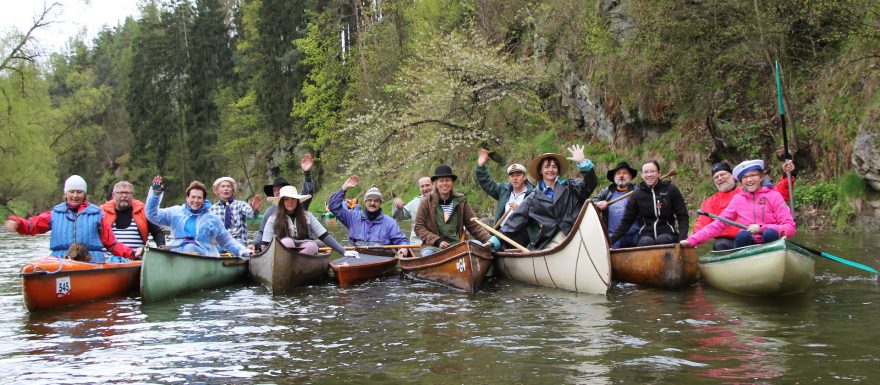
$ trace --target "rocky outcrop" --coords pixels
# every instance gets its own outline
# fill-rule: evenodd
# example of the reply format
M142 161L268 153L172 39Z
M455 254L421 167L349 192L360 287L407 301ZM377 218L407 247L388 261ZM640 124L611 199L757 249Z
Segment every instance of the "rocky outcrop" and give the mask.
M856 138L852 150L852 162L853 168L875 191L880 191L880 131L876 130L867 130L863 129Z
M613 141L614 125L612 121L605 111L601 98L590 85L581 80L576 74L572 73L566 78L560 80L559 89L563 91L562 105L569 109L569 114L578 127L594 135L598 138L604 141L609 142Z

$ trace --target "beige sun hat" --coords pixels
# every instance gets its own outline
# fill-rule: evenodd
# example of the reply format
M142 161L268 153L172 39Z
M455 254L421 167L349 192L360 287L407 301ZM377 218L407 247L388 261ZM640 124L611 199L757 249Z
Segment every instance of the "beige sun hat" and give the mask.
M273 204L277 204L282 198L287 197L296 199L300 201L306 200L311 198L313 196L308 194L302 195L299 194L297 189L293 186L289 185L288 186L284 186L280 189L278 197L268 197L267 200Z

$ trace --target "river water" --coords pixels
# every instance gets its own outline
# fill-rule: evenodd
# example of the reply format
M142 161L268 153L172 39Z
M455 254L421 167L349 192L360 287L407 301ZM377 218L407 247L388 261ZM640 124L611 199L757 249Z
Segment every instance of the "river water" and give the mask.
M586 295L493 279L477 294L467 294L394 276L344 290L330 283L303 288L289 295L274 297L261 286L243 284L205 291L154 304L142 305L137 295L107 299L65 309L29 314L23 306L18 268L48 249L48 236L27 238L0 232L0 384L129 383L387 384L392 383L450 384L779 384L880 383L880 288L875 277L821 258L816 263L816 280L810 291L798 296L766 299L735 296L699 285L679 291L664 291L617 284L606 296ZM818 249L877 267L880 237L802 233L798 239ZM333 233L344 234L344 229L329 224Z

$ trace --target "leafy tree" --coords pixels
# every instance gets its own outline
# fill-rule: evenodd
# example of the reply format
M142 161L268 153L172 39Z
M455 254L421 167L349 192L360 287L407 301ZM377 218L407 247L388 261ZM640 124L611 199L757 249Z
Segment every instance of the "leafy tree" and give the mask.
M45 82L39 79L39 74L36 64L27 62L21 63L9 62L15 66L14 75L7 71L0 72L0 159L0 205L6 205L10 200L21 199L39 205L48 204L50 198L59 194L58 179L55 167L55 156L49 145L47 127L50 105Z

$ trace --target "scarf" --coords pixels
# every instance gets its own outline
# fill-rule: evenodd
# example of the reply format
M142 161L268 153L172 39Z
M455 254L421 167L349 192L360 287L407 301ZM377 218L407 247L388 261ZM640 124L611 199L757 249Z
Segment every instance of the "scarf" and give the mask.
M235 198L231 198L227 201L222 199L221 202L225 207L224 220L224 227L229 230L232 226L233 213L232 210L232 204Z
M383 214L381 208L380 208L374 212L370 212L366 210L364 210L365 215L368 219L372 221L379 217Z

